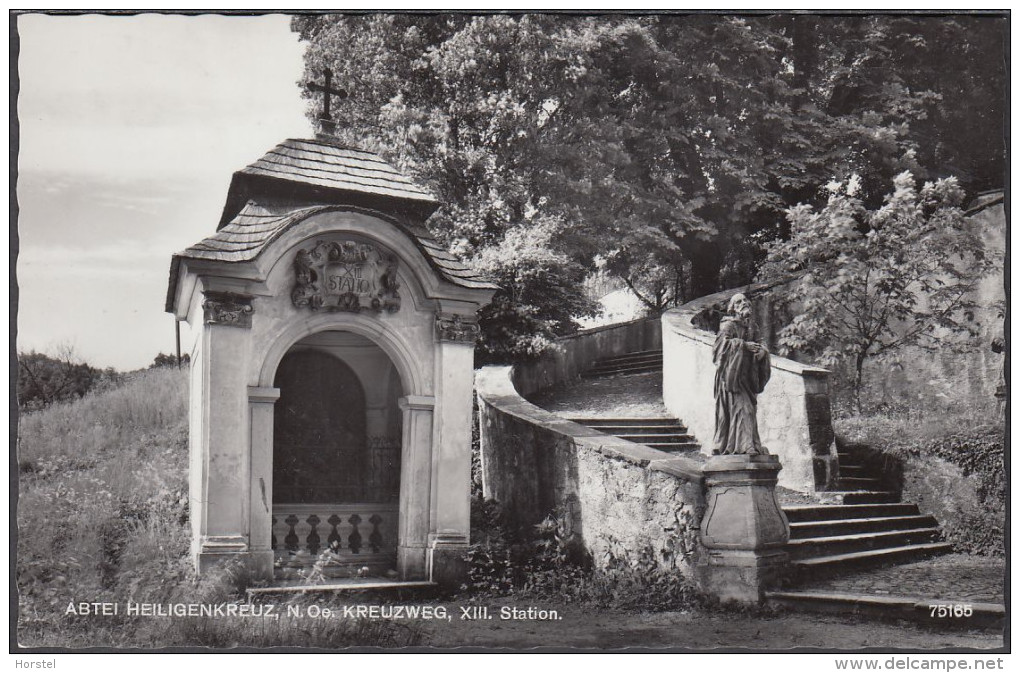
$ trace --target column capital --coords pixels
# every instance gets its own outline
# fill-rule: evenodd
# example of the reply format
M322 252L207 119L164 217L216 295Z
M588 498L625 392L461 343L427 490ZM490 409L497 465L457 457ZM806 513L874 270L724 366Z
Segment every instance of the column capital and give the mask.
M273 404L280 398L280 389L273 387L248 386L248 399L250 403L258 403Z
M435 320L436 338L441 342L469 345L473 347L480 333L480 329L475 315L446 314L437 311Z
M398 399L398 405L401 410L434 410L435 404L435 397L431 396L409 395Z
M208 324L247 328L251 327L253 308L253 296L229 292L207 290L203 293L204 297L202 305L204 312L204 322Z

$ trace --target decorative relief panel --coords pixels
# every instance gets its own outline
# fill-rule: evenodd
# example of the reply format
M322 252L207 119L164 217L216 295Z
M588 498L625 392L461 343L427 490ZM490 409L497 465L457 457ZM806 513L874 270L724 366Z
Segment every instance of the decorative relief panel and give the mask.
M436 330L438 339L442 341L448 341L468 343L474 343L481 332L477 323L472 319L466 319L460 315L445 316L437 313L436 320Z
M397 280L398 259L394 255L371 244L347 240L326 242L320 240L312 248L299 250L294 261L295 285L291 295L294 306L307 306L313 310L394 312L400 309L399 284Z
M245 328L251 327L251 317L253 309L251 296L227 292L206 291L204 295L203 305L204 313L204 323L209 324L215 324Z

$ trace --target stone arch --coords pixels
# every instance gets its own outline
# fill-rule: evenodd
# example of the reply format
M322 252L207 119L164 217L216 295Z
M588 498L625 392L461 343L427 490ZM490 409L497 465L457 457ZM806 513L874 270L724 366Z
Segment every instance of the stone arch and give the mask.
M383 350L394 364L402 383L405 395L430 395L431 391L426 390L426 377L420 362L416 362L411 349L402 336L387 329L376 319L362 314L348 313L325 313L312 316L283 330L273 339L263 358L258 377L258 387L272 388L280 362L291 347L304 338L316 333L335 330L352 332L369 339Z

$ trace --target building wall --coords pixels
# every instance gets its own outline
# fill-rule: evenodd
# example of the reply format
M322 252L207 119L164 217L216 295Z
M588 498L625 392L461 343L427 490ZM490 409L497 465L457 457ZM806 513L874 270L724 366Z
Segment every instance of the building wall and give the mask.
M978 409L993 409L996 402L994 396L1004 356L991 350L991 341L1003 328L1001 312L1005 304L1005 278L1004 274L1006 222L1003 203L999 203L978 212L969 218L971 225L977 229L988 255L999 262L997 269L979 281L976 290L970 297L979 305L968 317L967 324L975 333L950 336L945 344L934 352L917 347L906 347L882 361L870 361L865 364L866 403L894 408L909 405L915 407L963 406Z

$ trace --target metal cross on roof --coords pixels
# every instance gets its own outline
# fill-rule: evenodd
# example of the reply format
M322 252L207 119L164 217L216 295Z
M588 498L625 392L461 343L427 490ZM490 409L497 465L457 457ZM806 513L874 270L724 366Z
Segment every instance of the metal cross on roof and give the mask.
M345 90L332 88L332 73L330 69L326 68L323 72L324 76L324 84L319 84L315 82L310 82L306 85L309 91L323 92L323 104L322 111L318 118L320 132L331 136L335 131L335 123L331 114L331 97L336 96L342 99L348 96Z

